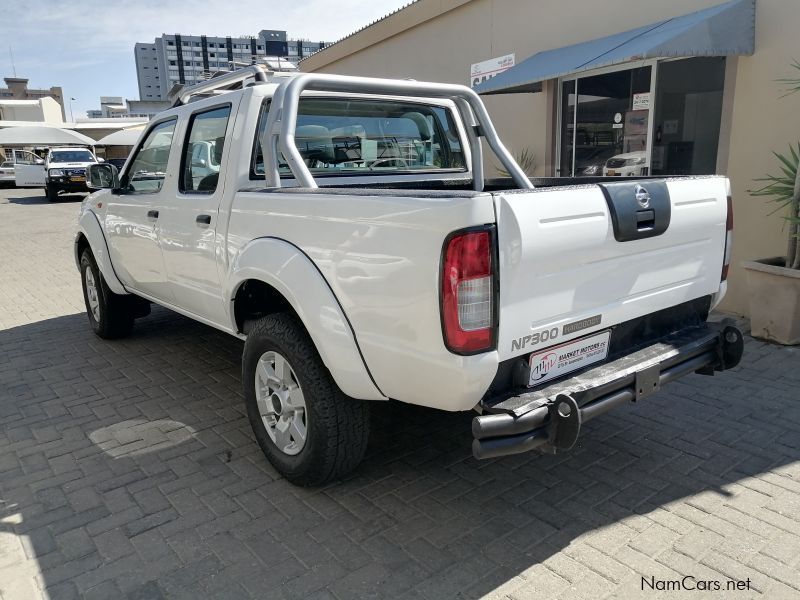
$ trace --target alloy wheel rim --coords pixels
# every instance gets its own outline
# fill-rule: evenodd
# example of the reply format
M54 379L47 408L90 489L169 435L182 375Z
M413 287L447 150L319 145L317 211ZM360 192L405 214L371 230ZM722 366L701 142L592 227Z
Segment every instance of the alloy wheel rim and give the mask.
M88 265L85 270L85 277L87 296L90 309L95 321L99 322L100 316L100 306L97 287L91 268Z
M303 392L298 380L289 362L279 352L267 351L258 359L255 375L255 385L256 399L260 416L269 437L280 451L288 455L297 455L305 445L307 437L307 412Z

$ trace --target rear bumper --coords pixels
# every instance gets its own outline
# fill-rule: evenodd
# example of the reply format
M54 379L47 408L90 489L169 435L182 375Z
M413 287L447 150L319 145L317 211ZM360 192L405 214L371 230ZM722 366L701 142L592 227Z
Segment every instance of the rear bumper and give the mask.
M668 383L692 372L710 375L737 366L743 353L743 335L737 328L727 322L686 328L631 354L588 370L568 379L494 403L484 402L484 414L473 418L473 455L480 460L538 449L551 452L570 449L576 442L583 423L625 403L643 400Z

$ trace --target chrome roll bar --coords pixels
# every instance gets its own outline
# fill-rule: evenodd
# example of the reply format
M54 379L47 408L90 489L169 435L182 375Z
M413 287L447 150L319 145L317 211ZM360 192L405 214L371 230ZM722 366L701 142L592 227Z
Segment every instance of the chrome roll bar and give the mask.
M482 192L484 185L483 161L480 137L485 138L487 143L519 188L533 189L530 180L502 143L480 98L472 89L462 85L309 73L295 75L280 84L273 95L264 134L261 141L265 160L265 178L268 187L281 187L278 165L279 150L283 155L299 186L311 188L318 187L295 143L295 133L299 102L302 92L311 90L333 92L415 97L442 98L453 100L466 127L471 149L471 161L475 189Z
M269 72L261 65L254 65L215 77L203 82L186 88L180 91L174 106L179 106L188 103L192 96L210 93L214 91L223 89L235 84L240 83L244 84L247 79L252 78L257 82L261 83L269 81Z

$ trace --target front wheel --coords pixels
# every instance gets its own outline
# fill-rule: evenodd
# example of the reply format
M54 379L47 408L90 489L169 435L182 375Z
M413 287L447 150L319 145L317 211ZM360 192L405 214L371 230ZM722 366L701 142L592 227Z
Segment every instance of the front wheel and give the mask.
M58 197L58 191L54 188L49 185L46 185L45 190L45 194L49 202L53 202L57 201Z
M291 482L298 485L318 485L341 477L356 467L363 458L369 435L369 403L347 397L337 386L321 359L308 334L295 315L279 312L258 320L248 334L243 353L243 384L247 413L256 438L265 455L276 469Z
M90 250L86 249L82 254L80 264L84 298L89 322L95 334L104 339L112 339L124 337L130 334L133 328L135 313L132 309L132 304L127 297L113 293L104 281L94 258Z

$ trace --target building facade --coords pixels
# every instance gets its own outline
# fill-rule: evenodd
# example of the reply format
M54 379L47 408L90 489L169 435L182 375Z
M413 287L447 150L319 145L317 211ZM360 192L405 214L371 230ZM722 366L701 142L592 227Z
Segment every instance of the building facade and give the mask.
M36 89L28 88L28 79L24 78L11 77L7 77L3 79L7 87L0 89L0 100L6 99L11 100L38 100L47 97L54 99L60 106L62 120L66 120L66 115L64 109L64 101L62 87L52 87L48 89Z
M64 123L62 108L52 97L46 96L41 98L24 100L0 98L0 127L20 126L28 124L43 124L60 125Z
M262 58L269 57L286 58L295 63L324 47L327 43L288 39L286 32L281 30L261 30L257 36L237 37L219 37L202 35L164 34L151 43L137 43L134 48L140 101L167 100L170 89L176 84L191 85L207 79L211 73L220 70L227 70L232 62L251 64Z
M492 91L483 97L501 137L516 156L525 151L536 158L532 173L538 176L655 175L723 174L730 177L736 226L728 293L721 308L739 314L749 314L749 301L742 261L781 255L786 247L785 225L772 206L749 194L766 174L780 174L780 166L772 151L785 152L800 139L800 95L787 95L779 80L800 76L791 65L797 55L796 32L800 27L800 13L794 3L775 0L673 0L669 2L633 2L629 0L606 0L600 9L581 0L419 0L301 61L301 71L418 79L471 85L479 92ZM495 172L497 162L487 159L487 173Z
M167 101L155 100L133 100L116 97L100 96L100 109L92 109L87 111L87 118L93 119L134 118L144 118L149 119L160 112L169 108L171 104Z

